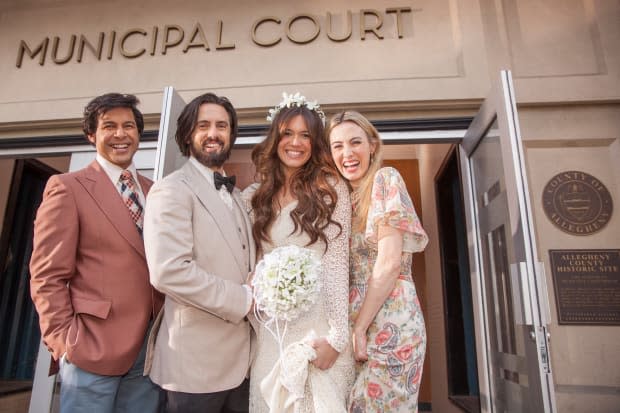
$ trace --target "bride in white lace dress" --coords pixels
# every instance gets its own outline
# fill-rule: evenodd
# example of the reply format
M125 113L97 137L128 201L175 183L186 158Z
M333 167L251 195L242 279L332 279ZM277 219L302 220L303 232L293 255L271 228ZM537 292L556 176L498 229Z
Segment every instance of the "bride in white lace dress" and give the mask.
M349 342L348 311L348 258L350 226L350 207L348 189L331 166L328 149L324 145L322 137L324 116L320 108L297 96L288 107L282 102L272 113L273 119L266 139L254 148L252 156L260 182L243 191L253 220L253 234L262 256L280 246L295 245L313 250L321 258L320 289L319 299L310 310L288 324L283 346L285 367L279 368L280 353L278 343L270 332L261 323L258 332L255 358L251 369L250 388L250 413L279 412L337 413L346 411L347 398L354 379L354 363ZM315 360L296 362L295 347L305 341L316 354ZM301 389L290 383L299 377L299 369L307 369L307 380L301 381ZM310 332L316 333L317 339L307 340ZM282 374L287 375L284 386L280 379Z

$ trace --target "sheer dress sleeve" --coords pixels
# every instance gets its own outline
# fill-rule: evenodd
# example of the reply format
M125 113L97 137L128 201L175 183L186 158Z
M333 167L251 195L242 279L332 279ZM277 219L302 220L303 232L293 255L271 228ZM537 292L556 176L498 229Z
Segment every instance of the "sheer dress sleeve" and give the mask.
M365 238L369 244L376 248L377 244L378 226L383 224L404 231L403 244L403 252L413 253L423 251L428 242L428 237L420 222L402 176L395 168L386 167L379 170L375 176L371 197L372 197L366 224Z
M346 347L349 339L348 302L349 286L349 243L351 215L351 206L349 192L345 183L339 180L335 185L338 198L336 206L332 219L341 225L341 229L332 223L326 230L328 242L328 248L322 260L322 281L323 289L321 293L325 295L325 310L330 328L327 340L334 349L341 353Z
M252 208L251 201L254 194L258 188L260 184L258 183L252 183L242 191L241 192L241 198L243 201L245 208L246 211L249 215L252 211Z

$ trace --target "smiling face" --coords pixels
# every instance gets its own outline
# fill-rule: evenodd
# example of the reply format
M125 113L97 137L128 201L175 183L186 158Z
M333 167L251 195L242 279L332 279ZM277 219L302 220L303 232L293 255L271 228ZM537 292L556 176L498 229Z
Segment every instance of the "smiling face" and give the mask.
M332 128L329 138L332 157L341 175L351 183L352 187L357 187L362 179L366 174L369 168L371 155L375 150L375 144L370 142L369 138L363 129L354 122L346 121Z
M200 106L195 126L192 132L190 146L190 153L201 163L206 166L215 170L219 170L224 163L229 158L231 148L230 144L231 132L231 128L228 113L223 106L212 103L205 103Z
M290 119L288 123L281 132L280 140L278 144L277 151L285 176L289 176L295 171L305 165L311 157L312 151L312 138L309 131L303 116L297 115Z
M94 134L88 135L88 140L95 145L98 154L110 162L124 169L126 169L132 162L133 156L138 149L139 141L139 134L132 108L121 107L113 108L98 116L97 128Z

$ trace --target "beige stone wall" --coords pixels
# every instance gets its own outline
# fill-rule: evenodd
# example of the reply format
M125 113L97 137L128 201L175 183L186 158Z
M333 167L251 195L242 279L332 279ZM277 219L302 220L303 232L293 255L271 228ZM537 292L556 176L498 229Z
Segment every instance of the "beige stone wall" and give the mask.
M241 109L270 107L283 90L300 91L326 105L355 104L372 106L380 102L427 103L446 108L482 98L500 67L513 69L520 102L616 101L619 97L620 57L617 46L620 35L620 7L617 2L585 0L521 1L481 0L408 0L378 1L255 2L248 0L199 2L195 0L181 1L170 7L168 2L153 0L136 3L59 0L5 0L0 7L0 77L4 82L0 94L0 132L28 128L20 122L47 121L60 128L59 120L74 121L89 98L112 89L140 95L145 113L159 114L163 87L173 85L188 99L208 89L227 95ZM347 32L350 21L351 35L344 41L329 40ZM100 35L102 40L99 61L91 49L97 50ZM279 39L278 43L268 48L257 44ZM298 43L311 38L318 29L317 37L304 44ZM269 15L280 22L264 21ZM76 37L74 48L70 48L72 35ZM35 54L38 45L48 48ZM251 27L262 20L255 32ZM82 36L88 43L80 47Z
M115 90L137 93L143 99L145 112L156 113L160 110L161 90L170 84L180 89L183 96L192 97L205 90L213 90L226 95L240 108L267 107L277 100L283 90L299 90L323 103L467 99L482 97L488 83L480 17L476 1L406 1L380 2L372 1L340 2L318 1L305 3L282 1L260 2L246 1L181 1L172 8L165 1L136 2L53 1L8 1L2 10L0 30L0 47L8 57L0 62L0 75L6 86L0 93L0 122L72 118L89 98L104 91ZM42 52L33 58L25 56L17 68L20 41L24 40L32 51L46 39L50 39L43 66L39 64ZM78 63L80 34L97 46L99 32L104 36L101 60L97 60L86 47ZM328 39L327 13L333 14L332 35L346 32L347 12L351 12L351 37L339 42ZM282 23L267 22L259 26L254 36L260 41L281 38L279 43L271 47L262 47L252 40L252 26L266 16L276 17ZM289 37L298 41L311 36L316 24L305 18L294 21L288 38L286 33L289 20L300 14L313 16L319 29L318 38L305 44L294 43ZM366 16L364 27L375 27L378 20L382 20L382 28L361 35L360 17L362 8L376 11ZM168 29L170 42L184 33L184 40L177 46L164 48L165 28L173 24L179 29ZM200 35L192 36L198 24L202 28L209 52L202 47L192 47L183 52L187 45L199 43ZM144 54L134 58L122 57L120 42L124 37L124 54L132 54L144 49ZM55 60L70 59L64 64L53 63L54 37L59 39ZM76 36L75 54L67 54L72 34ZM219 36L222 48L234 44L234 48L218 49ZM408 8L399 14L387 10ZM133 28L142 32L126 36ZM116 32L114 43L111 31Z
M511 69L516 80L518 102L564 102L617 100L620 94L620 54L617 46L620 39L620 27L617 23L620 18L620 6L617 2L578 0L554 0L542 2L530 0L480 0L486 46L490 73L494 73L499 69Z
M536 239L538 246L539 260L545 265L551 321L551 361L556 389L558 412L594 411L599 412L615 412L620 404L618 393L620 386L620 374L617 369L608 367L620 365L620 328L616 326L587 326L559 325L553 280L549 254L549 249L620 249L620 215L618 208L620 197L620 169L618 165L620 141L620 105L588 105L582 106L535 108L522 108L519 113L526 152L526 159L532 209L534 214ZM543 189L549 180L558 173L571 170L583 171L599 179L610 192L614 203L614 211L608 224L600 231L588 236L575 236L558 229L545 215L542 202Z

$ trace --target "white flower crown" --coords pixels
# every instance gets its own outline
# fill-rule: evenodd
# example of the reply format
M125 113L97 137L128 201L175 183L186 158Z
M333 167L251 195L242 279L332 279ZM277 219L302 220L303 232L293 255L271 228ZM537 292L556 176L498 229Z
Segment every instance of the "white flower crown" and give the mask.
M285 92L282 93L283 100L277 105L273 108L269 110L269 115L265 118L272 123L277 114L284 108L296 107L300 107L304 106L313 111L317 113L324 126L325 124L325 114L321 109L317 101L309 101L302 95L298 92L290 95Z

